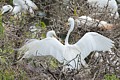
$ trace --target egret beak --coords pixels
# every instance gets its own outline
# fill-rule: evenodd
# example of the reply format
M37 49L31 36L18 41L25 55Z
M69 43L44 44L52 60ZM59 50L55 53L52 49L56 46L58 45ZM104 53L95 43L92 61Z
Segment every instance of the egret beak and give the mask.
M58 35L53 35L54 38L59 39L57 36Z
M60 42L64 44L64 42L60 39L62 38L60 38L56 35L54 35L54 39L55 38L60 41Z

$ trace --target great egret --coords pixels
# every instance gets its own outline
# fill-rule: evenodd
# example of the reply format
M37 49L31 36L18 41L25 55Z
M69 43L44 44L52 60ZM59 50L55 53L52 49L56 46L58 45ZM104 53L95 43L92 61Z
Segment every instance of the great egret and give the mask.
M75 22L76 22L78 27L81 27L81 25L86 25L88 27L98 27L102 29L108 29L109 30L113 28L115 26L112 24L110 24L105 21L101 21L97 19L94 19L88 16L80 16L82 17L78 17L76 20L75 18Z
M25 0L26 4L30 7L35 10L38 10L38 8L36 4L30 0Z
M7 5L3 6L1 10L2 11L2 15L3 14L8 12L13 14L11 15L15 15L21 12L21 6L18 5L14 6L14 8L10 5Z
M81 65L76 65L79 63L78 59L79 61L79 56L76 55L80 55L81 57L80 59L82 64L85 66L87 66L87 65L84 59L91 53L89 52L96 51L107 51L111 49L114 45L113 42L114 44L114 42L106 37L103 36L95 32L89 32L84 35L78 42L72 45L71 46L68 42L70 33L73 31L74 27L74 20L73 18L69 18L68 21L69 22L70 28L66 37L65 41L65 45L64 45L57 40L54 36L56 36L55 32L54 31L50 31L47 33L47 37L46 38L41 40L36 40L38 39L31 40L24 45L24 46L20 48L20 53L25 53L21 59L22 60L24 58L28 58L34 56L42 56L51 55L56 58L59 62L64 62L64 64L69 64L68 66L66 65L65 68L80 68Z
M111 16L115 16L116 19L119 18L119 14L117 10L118 10L117 2L114 0L87 0L87 1L89 4L90 5L93 7L95 7L97 10L98 8L101 13L103 10L104 9L106 9L106 7L108 11L110 11Z
M33 56L45 56L43 55L47 56L45 55L51 55L57 59L58 61L63 62L64 58L63 59L64 45L62 44L55 38L56 36L55 32L53 31L54 30L47 32L46 38L41 40L35 39L31 39L27 42L26 43L23 47L20 48L20 51L24 52L22 51L26 50L24 55L21 60L24 58L29 58Z
M21 6L24 13L26 13L28 9L29 9L24 0L13 0L13 5L17 5Z
M30 0L13 0L14 9L11 5L6 5L2 7L2 14L4 14L6 12L12 12L13 15L15 15L19 13L20 13L20 16L23 11L26 15L27 12L29 12L32 17L34 17L34 10L37 10L39 8L34 4L36 3L34 3Z
M34 15L34 11L32 10L38 10L38 8L35 4L35 3L30 0L13 0L13 4L16 5L18 5L22 7L24 13L27 13L28 10L31 14L32 12L32 17Z
M14 8L10 5L6 5L4 6L3 6L1 10L2 14L9 12L11 12L13 9Z

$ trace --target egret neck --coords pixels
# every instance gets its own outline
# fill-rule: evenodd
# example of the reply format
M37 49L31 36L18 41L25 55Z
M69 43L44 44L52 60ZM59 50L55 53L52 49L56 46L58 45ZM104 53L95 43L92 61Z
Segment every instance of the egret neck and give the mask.
M65 41L65 45L69 45L68 41L69 39L70 33L73 31L74 27L74 18L73 20L69 22L70 26L70 28L67 34Z

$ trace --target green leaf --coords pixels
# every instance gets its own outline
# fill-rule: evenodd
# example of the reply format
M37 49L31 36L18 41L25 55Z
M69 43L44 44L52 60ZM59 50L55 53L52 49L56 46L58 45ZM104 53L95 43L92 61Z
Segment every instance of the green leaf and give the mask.
M113 75L107 74L104 76L105 80L118 80L120 79L115 76L117 75L111 74Z
M2 15L0 13L0 38L1 40L4 36L4 29L2 21Z
M74 8L74 15L77 16L78 15L77 12L77 8Z
M40 24L42 28L42 29L46 29L46 24L45 23L41 21Z
M59 64L57 60L54 58L53 57L50 61L50 67L53 68L57 68Z
M0 57L0 61L3 65L4 63L7 64L6 59L5 61L5 57L4 59L1 55Z
M41 36L43 37L41 38L43 38L47 37L46 36L45 32L44 34L43 32Z

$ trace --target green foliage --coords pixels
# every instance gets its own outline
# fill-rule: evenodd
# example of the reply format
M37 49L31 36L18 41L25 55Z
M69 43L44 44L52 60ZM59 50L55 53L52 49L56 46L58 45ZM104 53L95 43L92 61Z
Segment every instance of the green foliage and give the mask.
M0 38L1 40L4 36L4 28L2 22L2 15L0 13Z
M39 25L42 29L46 29L46 24L43 22L41 21L39 22L35 25L38 29Z
M40 23L42 28L42 29L46 29L46 24L45 23L41 21Z
M59 63L55 58L51 58L50 61L50 67L53 68L57 68L59 64Z
M46 36L45 32L44 34L43 32L41 36L43 37L41 38L43 38L47 37Z
M104 76L105 80L118 80L120 79L115 76L117 75L111 74L113 75L107 74Z
M3 70L5 71L0 71L0 80L14 80L14 72L10 70Z
M13 54L14 52L14 51L11 46L8 46L6 45L4 50L2 51L3 55L5 53ZM12 45L12 44L11 43L11 45Z
M4 57L2 56L0 56L0 63L3 64L7 64L7 63Z
M74 16L78 16L77 12L77 8L74 8Z
M13 0L9 0L10 4L13 4Z

